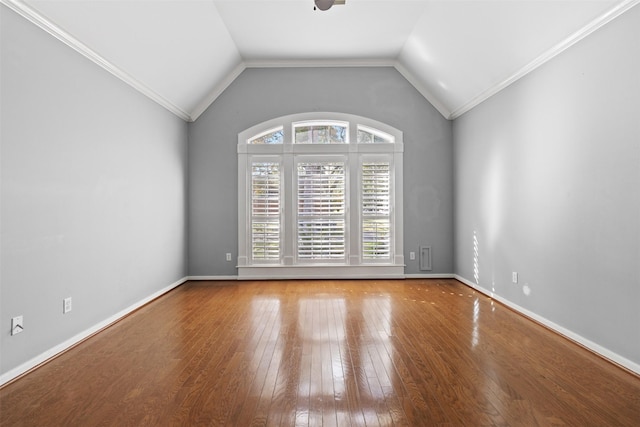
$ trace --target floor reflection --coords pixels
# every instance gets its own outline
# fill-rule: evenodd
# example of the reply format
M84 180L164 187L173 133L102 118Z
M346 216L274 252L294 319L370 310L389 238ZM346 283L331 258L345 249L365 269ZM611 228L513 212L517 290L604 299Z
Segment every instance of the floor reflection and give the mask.
M389 425L391 420L381 420L380 407L387 407L387 399L394 394L394 387L402 382L396 378L393 364L394 348L391 342L393 313L390 295L363 292L359 295L348 294L342 296L334 291L331 295L321 294L287 299L280 296L255 296L251 302L251 327L247 332L249 348L252 352L250 367L252 374L265 380L252 383L251 393L266 401L271 400L276 393L288 394L287 389L295 390L296 400L295 422L307 425L324 412L336 414L338 420L342 416L353 421L353 409L362 414L363 424L376 418L375 424Z
M472 347L474 348L478 345L479 341L479 330L480 308L480 301L476 298L473 304L473 309L472 326L473 324L471 343Z

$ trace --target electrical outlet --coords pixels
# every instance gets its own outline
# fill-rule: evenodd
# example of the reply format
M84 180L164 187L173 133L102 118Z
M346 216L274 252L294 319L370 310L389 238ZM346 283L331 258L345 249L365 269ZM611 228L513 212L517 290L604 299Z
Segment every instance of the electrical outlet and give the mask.
M232 254L230 253L226 253L226 261L232 261Z
M515 284L519 283L518 282L518 273L516 272L512 272L512 282Z
M409 259L411 260L415 260L416 258L415 252L409 252Z
M63 299L63 314L65 314L71 311L72 309L72 298L70 297Z
M23 331L24 329L23 320L23 316L21 315L19 316L13 317L11 320L11 335L15 335Z

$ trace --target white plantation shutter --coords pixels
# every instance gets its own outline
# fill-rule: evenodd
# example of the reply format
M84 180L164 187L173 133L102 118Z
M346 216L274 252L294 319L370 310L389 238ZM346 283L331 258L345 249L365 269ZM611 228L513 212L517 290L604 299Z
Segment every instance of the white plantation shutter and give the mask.
M345 277L404 277L403 232L403 146L402 132L387 125L367 118L341 113L300 113L273 119L254 126L238 134L238 278Z
M390 183L391 178L390 161L377 161L375 162L363 162L361 168L361 186L362 240L362 259L367 260L389 260L391 256L391 238Z
M257 260L280 260L280 234L280 203L281 199L280 172L280 162L253 162L251 170L251 237L252 259Z
M299 260L333 260L345 258L345 162L315 161L297 163L297 254Z

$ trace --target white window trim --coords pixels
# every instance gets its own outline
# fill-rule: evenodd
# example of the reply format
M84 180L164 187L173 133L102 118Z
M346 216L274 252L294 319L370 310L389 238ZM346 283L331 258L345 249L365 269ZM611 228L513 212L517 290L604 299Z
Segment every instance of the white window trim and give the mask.
M252 162L268 162L277 163L279 166L280 191L279 198L280 211L282 211L283 201L283 196L282 192L283 188L283 164L281 156L252 156ZM247 191L248 201L247 210L250 223L254 217L251 195L253 191ZM279 239L282 243L283 229L282 214L278 217L279 227ZM249 229L247 232L247 238L249 242L249 250L252 251L252 247L251 243L253 240L253 230ZM262 260L262 263L269 264L274 264L279 263L279 261L271 260ZM252 182L248 181L249 188L252 188ZM282 253L282 247L279 248L280 256Z
M389 161L390 165L390 188L395 190L395 159L390 155L386 153L384 154L364 154L358 157L357 185L359 191L362 187L362 165L367 162ZM391 256L396 253L395 241L396 235L395 227L396 223L395 214L396 216L396 209L394 205L394 200L397 196L390 200L389 212L390 230L391 234L390 241L391 246L390 249ZM362 245L362 238L364 217L362 210L363 203L361 199L362 193L358 191L358 214L357 217L359 224L358 231L359 229L358 243ZM388 264L389 261L382 259L364 259L364 250L358 247L358 251L362 264ZM392 196L396 196L392 190Z
M367 118L349 114L326 112L314 112L284 116L261 123L238 134L238 267L238 279L341 278L404 278L403 232L403 141L402 132L386 124ZM294 168L296 157L306 155L343 155L348 159L347 170L360 170L361 158L387 156L392 161L391 178L394 184L391 219L392 223L392 259L387 262L362 262L360 235L349 233L346 262L338 264L333 263L306 265L297 265L294 239L283 240L281 249L283 254L282 261L276 264L251 264L251 231L249 225L251 201L249 170L253 156L264 158L273 155L282 156L283 169ZM335 122L347 122L350 127L346 144L292 144L294 123L312 121ZM348 175L348 193L351 201L347 205L347 229L361 230L360 201L359 197L360 173ZM292 177L282 176L282 209L289 209L287 216L293 220L283 222L281 232L294 237L297 232L296 228L294 198L295 184ZM368 131L378 131L391 136L394 143L357 144L358 125ZM281 126L284 133L284 144L248 144L249 139L267 133ZM348 214L353 209L358 214Z
M349 157L343 154L337 155L313 155L310 159L308 155L298 155L294 156L293 172L294 176L299 163L305 163L309 161L314 162L336 162L344 164L345 176L345 195L349 194ZM341 216L345 223L345 254L343 259L326 259L321 262L333 265L343 265L347 263L348 250L350 242L349 211L349 199L345 199L344 214ZM297 248L294 248L294 253L295 265L300 266L311 265L316 266L321 264L316 261L309 261L299 257ZM299 213L292 203L292 215L291 219L295 222L295 234L292 236L293 240L297 241L299 231L297 225L299 219L301 219ZM292 192L292 196L298 193L298 184L297 179L294 179Z

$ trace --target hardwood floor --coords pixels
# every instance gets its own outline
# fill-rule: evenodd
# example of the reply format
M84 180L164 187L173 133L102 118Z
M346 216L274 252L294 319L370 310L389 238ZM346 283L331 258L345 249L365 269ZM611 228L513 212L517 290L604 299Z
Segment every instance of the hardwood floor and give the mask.
M137 426L191 425L274 426L503 425L640 426L640 379L530 321L455 280L355 281L194 282L188 282L24 377L0 389L0 426L56 426L92 425Z

